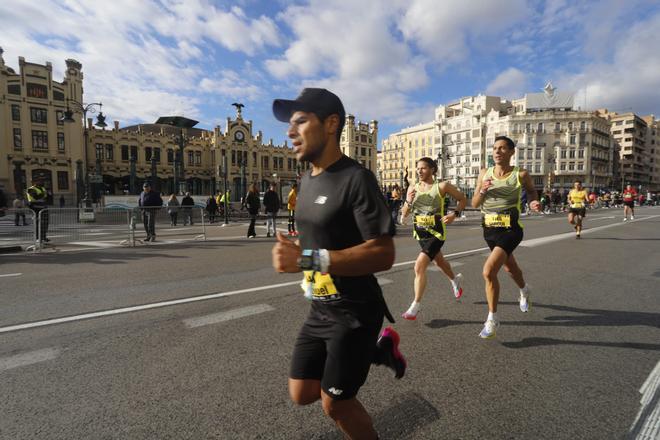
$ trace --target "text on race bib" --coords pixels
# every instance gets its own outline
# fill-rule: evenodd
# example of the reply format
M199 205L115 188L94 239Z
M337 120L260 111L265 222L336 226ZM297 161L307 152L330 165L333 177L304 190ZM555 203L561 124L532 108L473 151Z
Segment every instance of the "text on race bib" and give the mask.
M484 214L484 223L486 227L490 227L511 228L511 216L508 214Z

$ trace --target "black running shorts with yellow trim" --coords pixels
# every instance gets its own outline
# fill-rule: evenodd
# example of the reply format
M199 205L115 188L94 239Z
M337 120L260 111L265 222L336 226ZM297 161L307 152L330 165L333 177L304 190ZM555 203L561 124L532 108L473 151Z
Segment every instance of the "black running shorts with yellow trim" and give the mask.
M584 207L580 208L569 208L569 213L571 213L575 215L578 215L582 217L586 217L586 208Z
M323 391L336 400L347 400L356 396L360 388L365 382L376 352L376 343L383 319L381 314L381 321L371 325L351 328L328 318L309 316L302 327L295 343L293 352L289 378L294 379L306 379L319 380Z
M521 242L523 238L523 232L522 228L494 228L484 227L484 238L491 251L496 247L500 247L510 256L516 248Z
M430 238L418 239L418 242L421 248L421 252L428 256L431 261L437 256L445 242L435 237Z

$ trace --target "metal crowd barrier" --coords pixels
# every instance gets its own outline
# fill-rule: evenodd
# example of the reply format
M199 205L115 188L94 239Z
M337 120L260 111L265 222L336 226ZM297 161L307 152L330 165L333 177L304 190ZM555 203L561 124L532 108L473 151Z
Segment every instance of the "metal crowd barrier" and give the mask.
M36 216L34 211L28 208L20 209L8 209L4 211L5 215L0 218L0 246L26 246L35 243L36 231L35 220Z
M179 208L175 211L166 207L124 208L91 208L47 208L39 211L37 216L32 219L30 241L34 244L26 249L38 251L46 247L55 247L62 244L73 245L94 244L100 247L111 247L117 244L133 247L139 244L145 244L146 233L145 220L153 216L156 241L186 238L206 240L206 226L202 208Z

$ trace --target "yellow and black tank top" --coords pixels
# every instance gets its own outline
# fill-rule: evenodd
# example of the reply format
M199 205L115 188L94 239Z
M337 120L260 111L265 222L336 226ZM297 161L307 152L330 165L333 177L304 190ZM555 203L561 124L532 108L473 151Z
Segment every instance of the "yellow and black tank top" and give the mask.
M574 189L569 192L568 198L571 208L585 208L585 200L587 196L587 191L583 189L583 190L578 191Z
M423 239L436 238L443 241L446 239L446 230L443 222L445 198L439 188L440 181L435 181L429 190L425 192L421 191L421 187L419 183L415 184L416 195L412 204L413 220L413 235L415 239L419 240Z
M485 196L484 201L481 207L482 216L482 226L490 228L522 228L523 226L520 220L522 187L520 177L520 169L515 166L509 174L501 178L497 178L494 174L494 167L489 167L484 175L483 180L493 180Z

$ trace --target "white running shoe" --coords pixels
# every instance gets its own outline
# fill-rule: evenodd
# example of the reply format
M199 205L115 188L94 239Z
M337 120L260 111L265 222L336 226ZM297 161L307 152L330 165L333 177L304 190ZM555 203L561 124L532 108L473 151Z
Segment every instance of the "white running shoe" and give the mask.
M528 312L530 307L529 293L529 289L526 295L522 293L520 293L519 304L520 310L524 313Z
M490 339L495 337L496 335L496 331L499 326L499 322L494 320L487 320L482 330L479 335L482 339Z
M631 220L634 220L635 218L633 214L631 217Z
M628 220L627 217L624 217L623 220L625 222Z
M462 274L458 273L460 274L456 274L454 280L451 280L454 295L457 301L458 300L462 297L463 292L462 285L461 287L463 277Z

